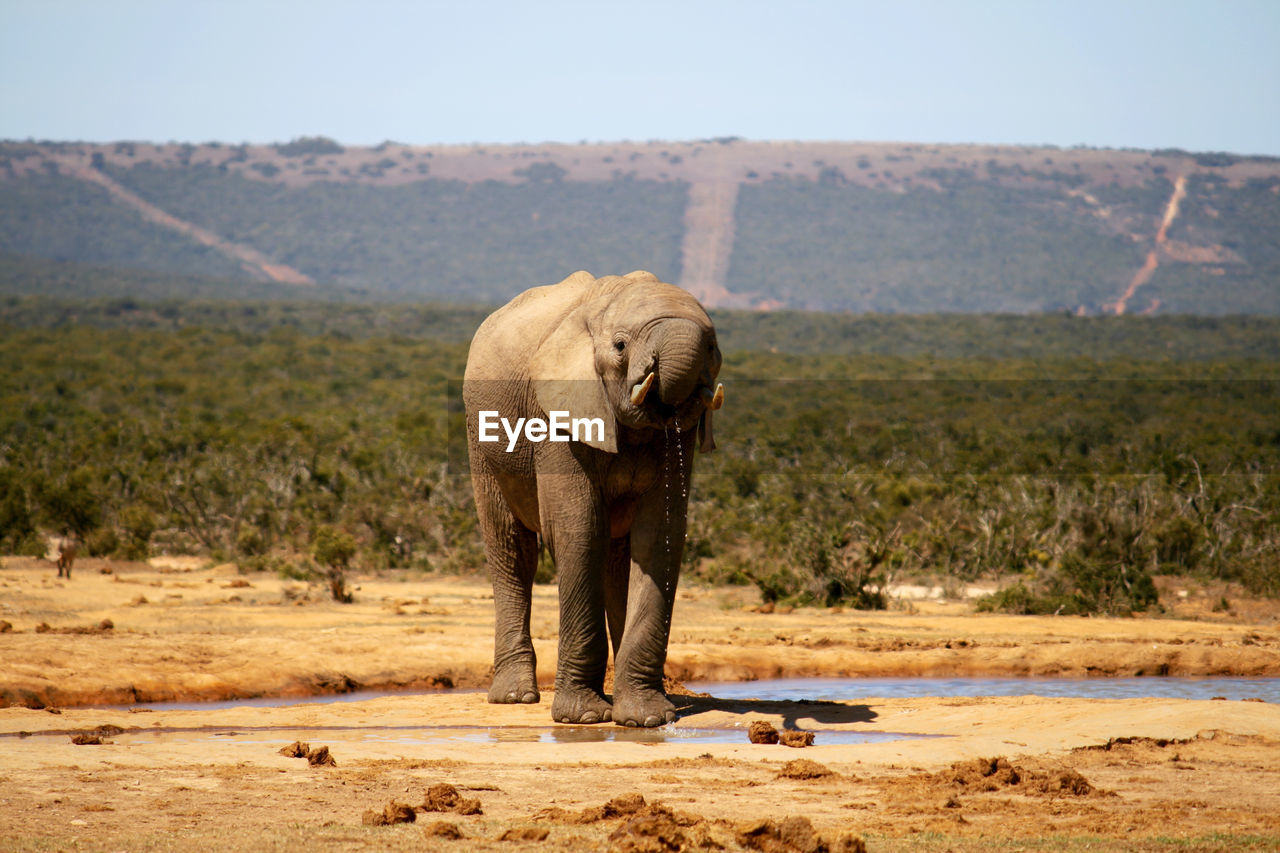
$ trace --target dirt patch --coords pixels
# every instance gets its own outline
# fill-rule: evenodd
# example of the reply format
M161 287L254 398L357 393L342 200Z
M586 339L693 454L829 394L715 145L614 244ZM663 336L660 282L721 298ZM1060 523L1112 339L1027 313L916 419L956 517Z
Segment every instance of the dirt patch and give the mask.
M111 743L111 741L106 741L98 734L83 733L70 736L71 743L78 745L98 745Z
M42 622L35 626L35 633L42 634L83 635L106 634L113 631L115 626L111 619L103 619L98 624L87 626L74 626L54 628L46 622Z
M1110 794L1096 788L1082 775L1071 767L1059 766L1038 770L1029 770L1014 764L1004 757L978 758L955 763L943 771L910 776L895 783L900 792L906 792L918 796L946 795L948 807L956 807L956 795L1011 791L1030 796L1068 796L1072 797L1105 796Z
M516 827L505 830L498 836L497 841L511 842L539 843L545 841L550 833L548 829L541 827Z
M279 606L298 585L263 573L242 579L196 560L181 576L192 581L181 599L165 598L175 576L143 563L113 562L114 576L98 575L99 560L73 584L57 587L47 584L48 563L26 558L4 558L2 572L10 633L0 633L0 704L75 706L174 701L220 701L253 696L305 696L360 689L392 691L446 686L487 689L492 665L492 589L472 579L422 579L417 575L356 576L352 584L361 588L353 605L339 605L317 597L304 608ZM974 614L968 604L922 601L913 610L839 616L819 608L799 608L790 613L748 613L741 608L755 601L749 590L682 590L669 647L666 688L674 698L689 692L678 685L687 681L842 675L854 671L866 676L1130 676L1140 672L1179 675L1280 676L1280 602L1233 599L1230 613L1212 612L1209 605L1222 599L1196 587L1182 600L1180 580L1165 597L1180 619L1078 620ZM537 587L532 617L541 686L553 682L558 611L554 587ZM432 601L432 614L389 615L385 601ZM104 618L116 625L109 642L96 642ZM166 591L141 596L135 584L158 586ZM222 589L234 580L247 580L253 588ZM394 646L402 652L388 659L384 649ZM64 634L58 625L80 626Z
M806 759L796 759L786 763L779 772L779 778L806 780L825 778L836 775L831 769L820 763Z
M661 853L666 850L675 853L685 849L687 841L685 834L669 812L640 814L627 820L609 835L609 850L614 851L633 851L637 853Z
M422 830L423 836L427 838L435 838L447 840L459 840L467 837L458 825L451 822L438 820L425 825Z
M445 847L452 831L430 836L424 823L453 824L468 840L455 849L707 849L742 850L737 835L751 831L752 849L835 848L850 829L887 851L950 850L967 853L1022 846L1105 850L1280 848L1280 724L1274 705L1231 701L1053 699L1038 696L898 699L870 697L851 702L678 699L681 728L737 731L736 742L581 740L549 719L557 631L554 587L535 586L532 624L545 690L538 706L488 705L484 693L427 691L437 677L465 687L485 687L492 660L492 590L470 579L362 575L354 604L279 605L286 582L258 573L238 605L224 603L233 569L191 569L185 599L128 608L139 587L118 585L89 563L73 585L46 588L24 558L3 558L0 567L9 633L0 633L0 706L0 730L5 808L0 810L0 847L20 849L146 849L175 836L193 850L345 849L379 843ZM680 592L669 660L671 678L865 674L1081 674L1091 667L1127 675L1139 670L1206 675L1280 673L1280 604L1195 617L1125 619L976 616L960 605L920 601L914 611L746 613L744 591L692 588ZM413 693L283 707L135 708L138 701L308 695L349 690L352 685ZM759 749L744 738L750 721L764 721L776 731L816 728L822 777L804 763L781 775L795 753ZM318 737L344 757L340 767L304 772L260 740L273 730L280 744ZM377 803L410 804L418 821L395 832L362 826L362 812ZM483 815L425 811L425 790L450 784L457 800L483 796ZM431 741L397 736L439 726L507 732L511 739ZM106 617L129 626L104 636L33 632L36 624L95 625ZM383 602L428 598L440 614L388 614ZM174 582L142 564L116 563L126 580ZM91 733L117 742L103 750L81 750L68 736ZM943 735L852 742L836 732ZM556 820L537 822L548 807L558 808ZM129 733L116 739L100 723Z
M114 742L107 739L123 733L126 729L112 724L104 724L94 728L66 732L70 737L71 743L78 745L93 745L110 744ZM43 709L49 711L61 714L58 709Z

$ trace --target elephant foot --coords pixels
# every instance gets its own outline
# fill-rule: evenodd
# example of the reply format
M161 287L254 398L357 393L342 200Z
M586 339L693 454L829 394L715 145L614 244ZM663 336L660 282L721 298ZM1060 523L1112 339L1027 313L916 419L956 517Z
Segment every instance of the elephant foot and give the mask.
M518 664L508 666L501 669L496 669L488 695L488 702L492 704L535 704L541 700L532 664Z
M675 721L677 714L674 706L662 692L650 690L643 691L628 691L626 695L615 694L613 719L617 724L633 727L656 727Z
M592 724L611 721L612 717L612 705L597 692L588 688L574 687L557 687L552 704L552 715L554 720L561 723L582 724Z

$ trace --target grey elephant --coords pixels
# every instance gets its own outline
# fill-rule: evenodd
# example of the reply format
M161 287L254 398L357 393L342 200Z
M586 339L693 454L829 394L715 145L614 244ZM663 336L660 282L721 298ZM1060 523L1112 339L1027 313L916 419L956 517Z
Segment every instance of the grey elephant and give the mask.
M723 387L715 382L722 362L715 330L704 309L690 294L643 271L597 279L581 270L557 284L529 289L487 318L471 341L463 387L473 487L493 588L496 614L494 672L488 698L491 703L532 703L540 701L530 629L531 595L541 535L558 569L560 626L552 718L565 723L613 722L631 726L658 726L677 717L663 689L663 675L678 573L685 538L687 498L695 445L712 450L711 412L723 404ZM615 658L612 704L603 691L610 644Z

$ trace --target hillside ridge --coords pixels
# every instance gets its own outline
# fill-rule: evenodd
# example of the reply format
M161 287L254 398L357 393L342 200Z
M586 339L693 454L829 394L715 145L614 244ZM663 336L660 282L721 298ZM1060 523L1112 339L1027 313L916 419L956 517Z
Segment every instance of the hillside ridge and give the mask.
M1280 225L1280 159L1213 153L978 145L834 142L759 142L736 139L496 146L418 146L390 143L359 149L316 136L278 145L0 142L0 192L15 193L19 207L61 177L97 185L150 221L233 259L246 276L421 292L441 297L502 299L516 288L501 281L515 270L541 281L559 280L570 266L604 273L646 267L687 287L710 307L874 311L1003 311L1280 313L1280 251L1266 235L1270 224ZM0 250L59 259L117 263L105 253L81 257L40 247L38 236L0 234Z

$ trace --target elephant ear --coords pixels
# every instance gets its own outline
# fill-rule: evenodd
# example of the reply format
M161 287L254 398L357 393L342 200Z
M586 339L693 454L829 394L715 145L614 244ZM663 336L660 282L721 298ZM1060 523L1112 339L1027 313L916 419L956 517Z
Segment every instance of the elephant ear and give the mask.
M716 450L712 427L712 411L708 408L702 414L697 425L697 434L699 447L699 451L703 453L708 453Z
M617 424L603 381L596 368L593 337L587 325L585 313L579 310L566 317L539 347L530 361L530 377L535 397L540 408L548 414L553 411L568 411L570 419L598 418L604 423L603 438L598 440L595 430L587 429L583 443L610 453L617 453Z

